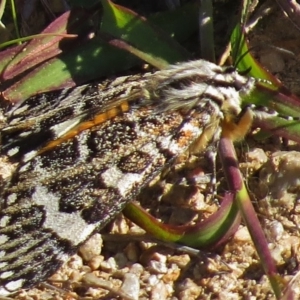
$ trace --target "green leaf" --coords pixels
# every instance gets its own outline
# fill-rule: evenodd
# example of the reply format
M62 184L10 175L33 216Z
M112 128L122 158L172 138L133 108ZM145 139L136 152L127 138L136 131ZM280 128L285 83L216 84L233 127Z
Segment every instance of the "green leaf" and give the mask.
M235 232L240 222L240 215L237 206L234 204L233 199L234 195L230 193L227 193L222 201L221 206L218 211L203 221L198 222L196 225L189 225L175 226L162 223L150 215L143 209L139 206L133 203L130 203L124 208L123 213L125 216L145 230L149 234L158 239L170 242L175 242L200 249L212 249L227 241L230 236Z
M179 44L172 39L170 35L178 35L176 30L180 28L178 36L183 38L183 28L179 26L187 16L196 20L195 6L190 4L180 9L185 12L181 18L174 18L180 15L179 10L172 12L167 12L154 17L157 21L156 25L165 24L170 19L173 24L177 24L174 29L164 25L168 29L172 31L167 34L158 29L136 14L129 10L106 1L102 1L104 8L101 27L86 20L95 20L98 12L89 10L76 10L65 13L46 28L44 35L34 39L26 44L9 49L0 53L0 66L3 82L3 96L8 100L15 103L35 94L76 85L118 72L126 70L140 62L137 57L123 50L124 49L136 54L138 51L141 58L146 59L158 67L163 67L170 63L186 59L188 55ZM190 35L193 30L192 26L187 26L186 35ZM90 37L91 32L100 32L99 36Z
M103 0L101 1L104 11L101 28L101 31L108 33L112 36L127 42L133 47L138 48L140 52L139 57L159 68L167 67L170 64L187 59L187 53L168 35L152 24L146 22L145 18L141 17L132 11L128 9L115 4L107 0Z
M243 73L246 72L247 76L251 76L255 78L260 79L262 84L273 90L277 90L281 85L280 81L262 67L253 57L250 52L243 33L239 24L238 24L233 31L231 37L231 46L233 50L233 58L236 65L239 71Z

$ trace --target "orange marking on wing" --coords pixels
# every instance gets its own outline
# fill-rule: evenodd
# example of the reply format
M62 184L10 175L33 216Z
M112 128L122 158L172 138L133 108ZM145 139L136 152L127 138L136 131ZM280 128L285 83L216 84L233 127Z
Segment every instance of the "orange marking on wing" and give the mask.
M118 106L108 110L106 112L95 115L93 119L86 121L81 123L76 126L59 138L50 142L37 153L40 154L47 151L52 149L64 142L72 138L81 132L102 123L119 115L124 112L128 111L130 107L129 106L129 102L125 101Z

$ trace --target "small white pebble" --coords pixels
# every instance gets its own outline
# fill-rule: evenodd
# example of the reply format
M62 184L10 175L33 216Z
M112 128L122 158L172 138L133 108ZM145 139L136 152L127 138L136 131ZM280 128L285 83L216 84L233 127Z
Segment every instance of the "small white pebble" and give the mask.
M167 259L167 256L163 254L156 252L155 252L152 257L152 260L155 260L162 263L166 263Z
M284 262L283 255L282 257L283 250L281 246L278 246L274 244L269 244L270 254L271 252L272 257L277 265L283 264Z
M83 259L88 262L89 261L94 257L101 254L101 251L103 242L102 238L100 234L94 234L92 237L79 248L79 252Z
M155 275L151 275L150 277L149 275L148 281L149 285L153 286L159 282L159 280L157 276Z
M104 259L103 256L99 255L98 255L94 257L89 261L89 265L92 270L97 270L100 266Z
M190 279L185 279L179 286L180 291L179 295L179 299L184 300L197 299L201 293L202 292L202 288L195 283Z
M137 300L139 299L139 295L140 289L139 279L136 275L131 273L128 273L124 275L124 279L121 288L122 291L134 299Z
M68 265L71 269L75 269L80 270L82 268L83 264L82 258L80 256L76 255L75 255L68 261Z
M103 271L109 272L117 270L117 266L116 262L114 258L110 257L107 261L103 261L100 266Z
M163 300L168 299L168 292L166 288L164 283L160 281L152 288L151 295L150 299L153 300Z
M133 264L130 268L130 273L133 273L137 275L138 276L140 276L144 270L144 267L140 264L137 263Z
M266 154L263 149L259 148L255 148L246 153L246 158L248 162L253 163L255 162L257 165L256 169L260 168L262 164L266 163L268 160L268 158Z
M179 268L184 268L190 261L191 260L189 255L185 254L181 254L183 255L174 255L169 258L168 261L170 263L178 265Z
M167 268L165 263L160 262L152 260L151 260L148 265L149 267L150 272L153 272L159 274L166 274L168 270L168 268Z
M251 237L248 230L246 226L242 226L244 227L239 228L235 234L233 238L235 238L233 239L239 242L251 242Z
M268 227L268 232L272 240L279 241L282 237L284 233L284 228L282 224L278 221L275 220L270 223Z

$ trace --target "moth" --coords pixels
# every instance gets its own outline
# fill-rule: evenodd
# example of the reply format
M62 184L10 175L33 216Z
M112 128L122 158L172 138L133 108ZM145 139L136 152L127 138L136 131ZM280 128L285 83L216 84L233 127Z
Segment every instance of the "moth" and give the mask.
M210 143L216 143L222 134L241 136L245 134L251 124L251 113L242 113L242 97L251 93L255 89L256 79L238 74L233 68L224 68L203 60L197 60L171 66L167 69L139 76L120 77L110 82L106 81L96 85L90 84L30 98L6 112L7 124L1 131L2 150L10 159L20 163L3 190L1 197L0 228L0 295L5 296L22 288L28 288L47 279L95 232L99 230L119 213L128 202L134 199L155 176L174 163L177 157L184 153L202 153Z

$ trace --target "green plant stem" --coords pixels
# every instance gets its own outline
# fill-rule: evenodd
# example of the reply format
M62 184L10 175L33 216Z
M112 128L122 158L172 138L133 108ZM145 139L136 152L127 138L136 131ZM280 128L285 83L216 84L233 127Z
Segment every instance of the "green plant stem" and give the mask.
M18 39L21 37L18 26L17 17L16 9L15 5L14 0L11 0L11 1L12 17L14 22L15 32L16 30L16 35ZM20 42L19 44L21 44Z

